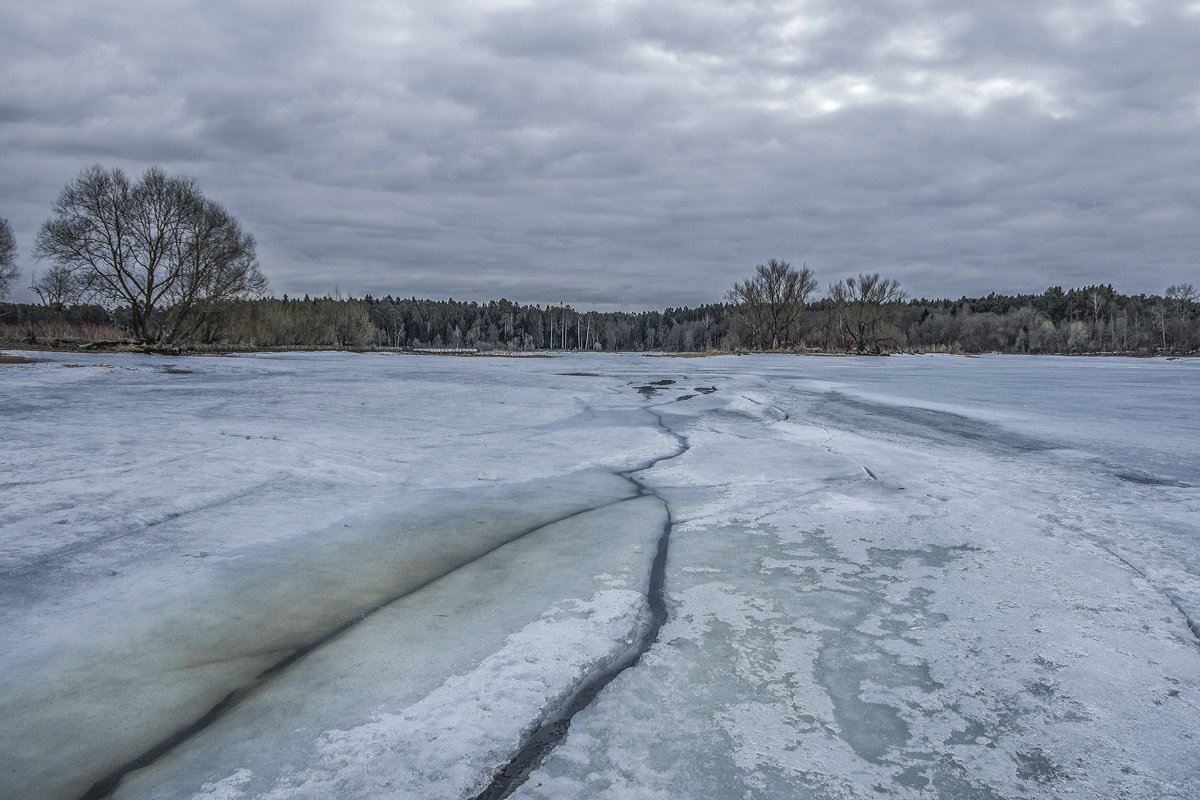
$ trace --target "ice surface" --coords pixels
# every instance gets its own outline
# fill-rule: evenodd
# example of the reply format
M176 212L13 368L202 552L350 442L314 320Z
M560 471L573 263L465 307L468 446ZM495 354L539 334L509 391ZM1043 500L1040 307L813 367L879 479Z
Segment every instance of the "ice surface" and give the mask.
M539 709L551 707L588 674L605 666L628 648L642 619L645 566L661 528L664 511L652 498L635 498L544 528L458 570L369 618L332 645L318 650L189 744L122 786L118 798L184 797L219 764L242 764L245 787L266 797L373 797L388 795L454 798L476 793L519 743L521 733ZM306 748L293 752L302 725ZM285 755L262 763L262 750ZM327 691L329 676L336 676L337 692Z
M584 354L543 359L482 359L298 353L220 358L30 354L38 363L0 367L0 768L0 797L75 799L109 776L121 798L474 797L517 748L523 736L588 677L628 652L645 622L648 569L667 513L673 521L666 578L669 619L652 648L573 719L568 736L516 792L516 797L1200 797L1200 550L1197 546L1200 367L1195 361L990 357L799 358L790 356L689 359Z

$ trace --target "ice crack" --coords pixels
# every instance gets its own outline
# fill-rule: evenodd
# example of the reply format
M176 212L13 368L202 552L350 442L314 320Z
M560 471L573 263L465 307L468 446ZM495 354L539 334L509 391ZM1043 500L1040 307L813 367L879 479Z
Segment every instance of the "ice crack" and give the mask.
M628 481L636 488L638 497L652 497L662 504L666 515L649 573L646 598L649 611L649 619L634 644L614 663L584 681L557 711L547 715L528 736L510 760L496 772L491 783L472 800L501 800L515 791L558 745L565 739L574 716L589 705L608 684L624 671L636 665L657 640L660 631L667 619L665 596L665 569L674 520L669 502L637 475L665 462L681 456L691 448L687 438L671 429L660 414L652 408L645 408L655 419L657 427L676 440L677 448L673 453L652 459L632 469L613 473Z
M279 660L261 672L247 684L233 689L222 699L196 720L172 734L95 782L78 800L105 800L113 795L125 775L149 766L217 721L237 706L252 693L318 648L332 641L380 611L444 578L451 573L483 558L505 546L544 529L600 509L634 500L643 494L636 493L632 495L566 514L557 518L520 531L493 546L429 579L356 614L338 626L316 639L293 649Z

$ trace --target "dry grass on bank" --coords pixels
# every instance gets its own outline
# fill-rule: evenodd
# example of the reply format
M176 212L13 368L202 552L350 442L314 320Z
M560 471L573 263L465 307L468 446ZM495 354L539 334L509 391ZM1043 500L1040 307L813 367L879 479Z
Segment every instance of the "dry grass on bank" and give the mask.
M90 323L75 324L51 321L41 321L32 323L0 325L0 344L26 349L38 345L56 347L63 343L67 344L98 341L115 342L126 342L130 341L127 335L113 326Z

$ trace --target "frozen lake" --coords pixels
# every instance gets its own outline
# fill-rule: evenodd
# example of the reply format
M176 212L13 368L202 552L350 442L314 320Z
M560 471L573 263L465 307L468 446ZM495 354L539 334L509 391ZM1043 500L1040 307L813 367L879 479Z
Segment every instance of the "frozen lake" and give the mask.
M1200 361L1034 357L656 357L584 354L539 358L466 358L332 353L180 358L28 353L37 363L0 367L0 798L32 799L469 798L504 794L503 771L519 798L1200 798Z

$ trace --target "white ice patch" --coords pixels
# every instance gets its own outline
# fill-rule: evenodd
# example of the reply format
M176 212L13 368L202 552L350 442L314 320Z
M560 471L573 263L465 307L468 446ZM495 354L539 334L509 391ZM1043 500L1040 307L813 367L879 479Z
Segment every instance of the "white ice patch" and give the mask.
M245 788L250 782L253 776L252 771L245 769L239 769L225 779L210 783L206 783L202 786L201 791L193 796L193 800L240 800L245 797Z
M379 715L375 720L349 729L327 731L318 739L307 768L281 778L261 800L394 797L459 798L479 792L494 773L516 750L524 733L537 721L529 718L531 708L547 712L563 701L585 677L611 662L629 646L645 599L638 591L605 589L588 600L563 603L507 638L503 647L467 673L451 677L423 699L400 712ZM221 785L246 771L239 770ZM211 797L202 793L195 799Z
M118 798L423 797L474 790L513 750L523 730L588 671L626 647L664 517L674 520L665 580L669 619L652 649L573 719L569 735L514 796L580 800L695 797L753 800L793 797L1200 797L1200 672L1199 427L1200 361L1104 358L670 358L592 354L525 360L302 354L190 359L53 353L0 374L0 491L0 796L69 800L189 723L299 645L418 584L396 570L447 562L428 577L464 565L308 653L183 745L121 781ZM615 473L675 453L684 437L691 449L635 476L652 498ZM563 601L615 590L612 613ZM570 519L469 562L509 536L556 519Z

